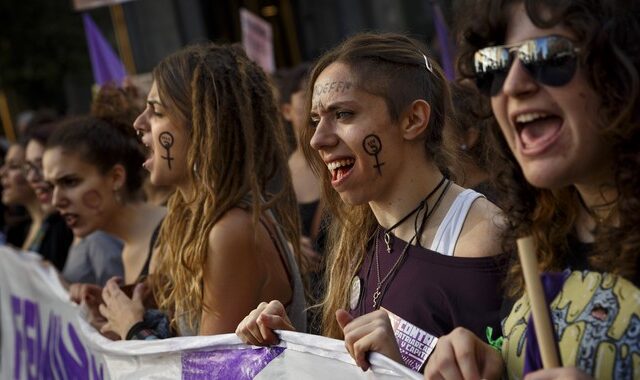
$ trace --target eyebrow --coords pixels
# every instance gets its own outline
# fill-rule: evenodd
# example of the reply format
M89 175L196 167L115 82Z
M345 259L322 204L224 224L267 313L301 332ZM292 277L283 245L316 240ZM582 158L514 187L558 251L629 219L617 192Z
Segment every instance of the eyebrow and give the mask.
M73 177L76 176L77 178L77 174L72 172L73 173L63 173L55 176L51 178L52 177L48 178L45 177L45 180L52 183L56 183L69 177Z
M342 107L347 106L352 107L358 104L353 100L344 100L342 101L338 101L331 104L327 107L323 106L321 102L318 108L319 108L324 112L330 112ZM316 114L320 112L317 108L315 111L312 107L310 114Z

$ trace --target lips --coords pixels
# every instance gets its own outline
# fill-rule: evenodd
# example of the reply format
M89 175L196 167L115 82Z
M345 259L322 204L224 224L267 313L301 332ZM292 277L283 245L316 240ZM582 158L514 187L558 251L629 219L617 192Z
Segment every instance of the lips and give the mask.
M153 158L154 151L151 143L145 141L145 137L149 135L148 134L144 134L141 140L146 149L146 156L145 154L146 159L143 165L144 168L150 171Z
M73 228L77 225L78 221L78 216L77 214L69 213L68 213L61 214L61 215L69 228Z
M521 150L524 155L535 155L543 153L555 143L560 135L564 121L562 118L556 115L544 112L529 112L519 114L514 118L514 122L521 145Z
M355 158L342 158L340 159L333 160L327 163L327 167L331 174L332 179L331 180L333 186L336 186L342 183L351 173L355 163Z
M34 189L34 190L39 201L44 204L50 204L51 202L51 193L52 192L38 188Z

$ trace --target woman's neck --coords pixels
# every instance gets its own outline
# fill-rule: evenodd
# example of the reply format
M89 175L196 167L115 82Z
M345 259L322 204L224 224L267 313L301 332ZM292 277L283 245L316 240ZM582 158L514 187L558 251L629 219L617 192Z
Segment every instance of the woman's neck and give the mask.
M608 218L615 209L618 198L618 192L614 185L601 183L596 185L577 185L575 186L585 206L591 211L596 218L603 219Z
M617 189L613 185L601 184L595 185L575 185L581 199L581 205L576 223L576 230L579 240L586 242L594 242L594 237L593 233L599 224L605 224L618 225L620 216L616 209L618 197Z
M378 222L383 228L388 229L394 225L419 205L421 201L437 187L443 179L443 175L434 163L427 163L418 170L410 170L405 174L405 178L400 180L395 188L395 190L387 200L368 202ZM414 230L413 218L409 217L407 221L396 227L392 233L404 240L408 240L413 236ZM441 190L440 188L428 201L428 207L431 208L435 202Z
M30 202L24 205L32 221L32 225L33 224L41 225L46 215L39 203L36 199L34 202Z
M127 245L129 245L144 232L144 228L149 225L151 213L159 209L159 207L147 204L140 201L136 201L125 204L118 211L114 213L114 219L104 229L104 231L115 236L121 240Z

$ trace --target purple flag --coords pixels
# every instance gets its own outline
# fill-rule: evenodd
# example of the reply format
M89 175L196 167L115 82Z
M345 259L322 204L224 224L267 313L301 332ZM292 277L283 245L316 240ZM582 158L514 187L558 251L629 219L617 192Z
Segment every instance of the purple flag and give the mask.
M117 86L121 85L126 75L126 72L123 64L102 34L88 13L84 12L82 16L94 78L95 83L102 85L108 82L114 82Z
M448 28L441 10L437 3L434 1L432 2L434 15L434 24L440 48L441 56L441 65L444 71L445 76L449 81L453 80L455 76L455 72L453 60L453 51L450 41Z

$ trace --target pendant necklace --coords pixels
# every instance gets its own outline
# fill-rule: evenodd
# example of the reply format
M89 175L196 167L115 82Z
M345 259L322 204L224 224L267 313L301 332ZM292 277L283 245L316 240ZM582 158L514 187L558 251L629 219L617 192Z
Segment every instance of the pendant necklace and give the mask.
M392 226L384 231L383 237L386 247L387 254L391 254L392 250L392 245L393 239L392 231L396 228L402 224L409 218L420 210L426 206L425 215L429 210L427 202L430 198L446 181L446 177L443 177L436 187L418 204L418 206L411 211Z
M419 241L418 230L422 230L424 226L432 214L437 208L443 198L449 187L450 182L444 178L432 192L431 191L423 201L421 201L419 207L412 211L408 216L412 215L420 210L424 207L426 207L425 215L420 229L416 229L416 232L411 239L407 242L398 258L393 265L387 274L382 279L380 276L381 271L379 261L379 237L380 229L378 229L374 246L374 255L376 271L376 288L373 295L373 309L377 310L382 300L385 291L387 290L382 288L385 283L392 275L395 276L400 266L406 257L410 246L417 237ZM439 196L432 209L428 211L428 200L446 180L447 185ZM391 253L390 248L386 252ZM387 243L387 239L385 237L385 243ZM396 228L398 224L392 228Z
M608 212L606 216L600 216L597 212L598 209L605 209L613 206L618 200L617 198L613 201L593 206L588 206L582 197L578 193L578 199L582 207L592 219L596 222L596 226L600 226L604 224L604 223L611 215L614 211L613 207L609 212Z

